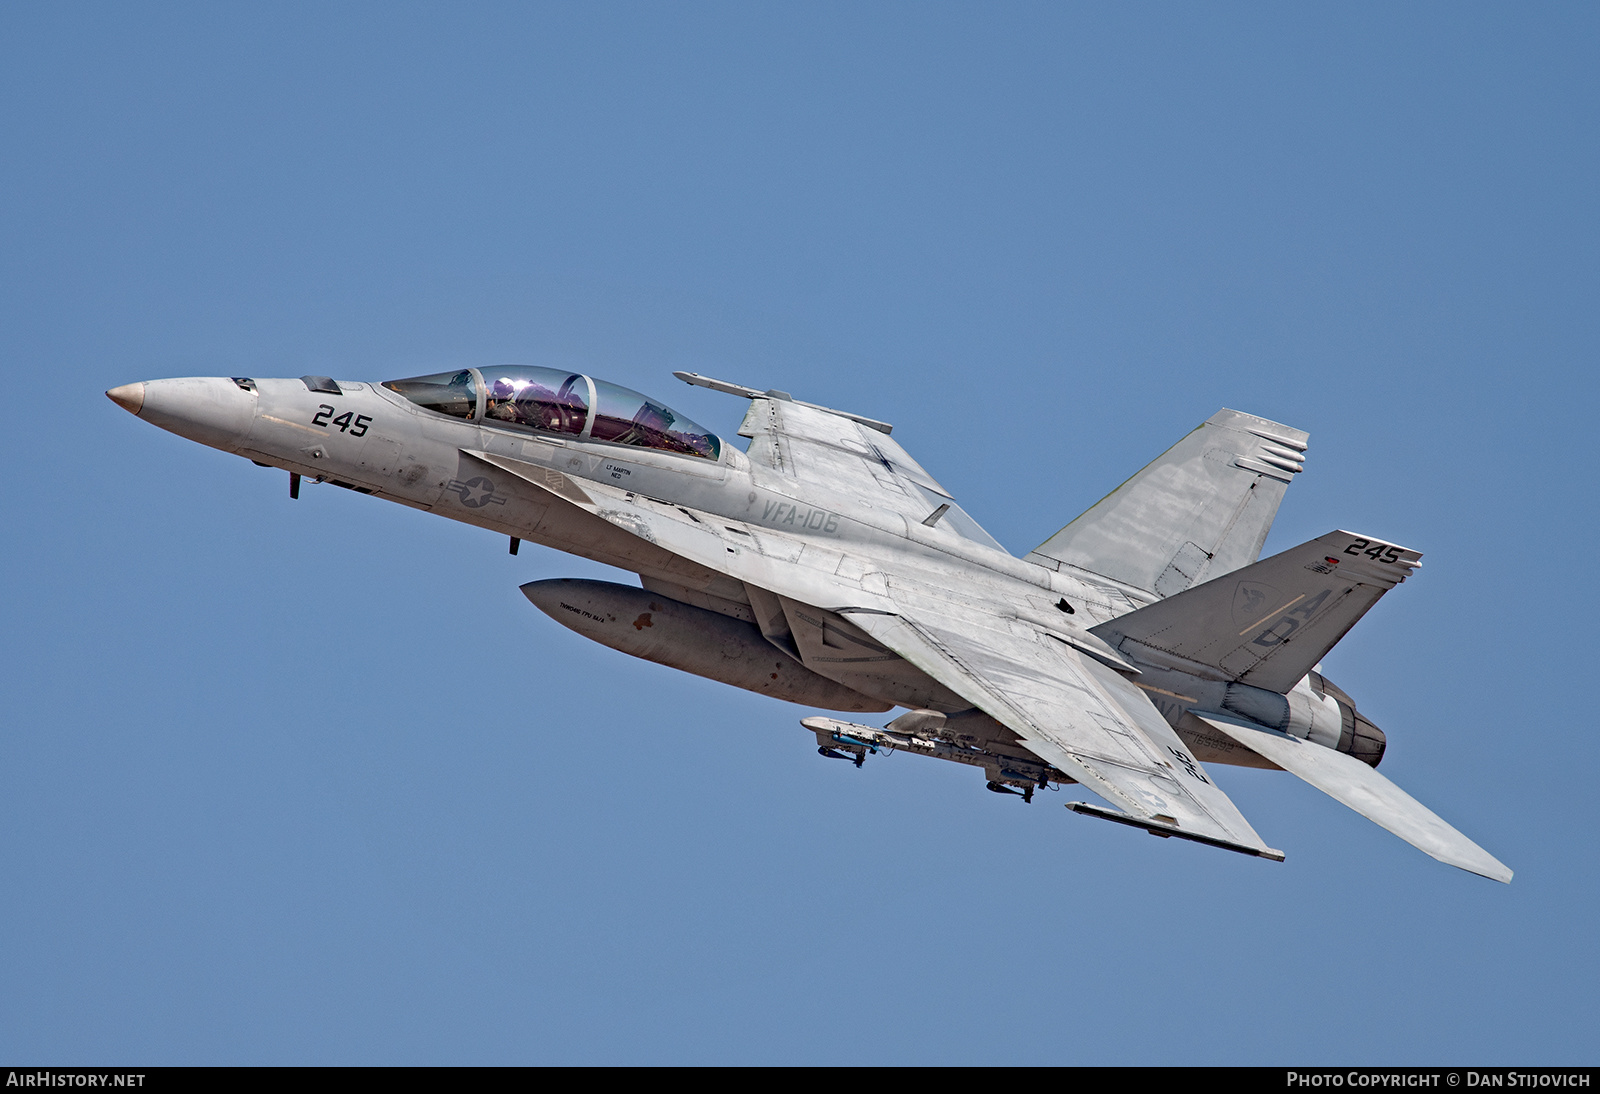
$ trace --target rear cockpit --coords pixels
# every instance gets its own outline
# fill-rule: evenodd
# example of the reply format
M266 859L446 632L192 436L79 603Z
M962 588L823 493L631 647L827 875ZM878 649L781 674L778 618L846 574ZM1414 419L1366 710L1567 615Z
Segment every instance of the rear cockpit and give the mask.
M582 440L622 444L717 460L723 447L719 438L670 408L630 389L582 375L536 366L509 365L483 371L470 369L384 382L383 386L428 410L490 425L565 435Z

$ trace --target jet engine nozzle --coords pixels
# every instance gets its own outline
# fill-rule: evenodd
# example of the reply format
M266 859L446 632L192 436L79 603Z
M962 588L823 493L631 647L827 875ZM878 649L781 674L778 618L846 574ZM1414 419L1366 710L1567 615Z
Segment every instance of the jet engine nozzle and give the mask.
M1350 719L1341 735L1338 751L1346 753L1376 769L1386 750L1386 734L1352 707L1348 711Z
M105 392L113 402L151 424L200 443L229 452L237 451L249 433L255 416L258 395L228 378L207 377L152 380L123 385Z
M1227 685L1222 704L1223 710L1262 725L1352 756L1376 768L1387 746L1384 732L1359 713L1351 697L1318 673L1313 672L1287 696L1236 682Z
M1386 734L1357 710L1354 700L1345 692L1319 673L1314 672L1307 678L1313 689L1337 703L1341 722L1340 734L1336 750L1350 755L1374 768L1378 766L1386 750Z

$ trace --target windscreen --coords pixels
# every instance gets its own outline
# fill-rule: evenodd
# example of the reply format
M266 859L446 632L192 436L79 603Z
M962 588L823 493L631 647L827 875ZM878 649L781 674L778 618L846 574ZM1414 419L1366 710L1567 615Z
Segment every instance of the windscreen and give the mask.
M477 393L472 374L468 369L452 373L444 373L384 382L382 386L394 391L416 404L430 410L464 419L471 419L476 411Z

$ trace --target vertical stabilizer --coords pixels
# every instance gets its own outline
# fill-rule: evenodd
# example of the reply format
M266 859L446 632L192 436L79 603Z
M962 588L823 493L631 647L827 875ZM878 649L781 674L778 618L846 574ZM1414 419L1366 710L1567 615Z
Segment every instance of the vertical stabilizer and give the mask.
M1233 410L1224 408L1028 555L1027 560L1056 570L1064 565L1107 577L1164 598L1256 561L1289 482L1302 469L1309 433Z

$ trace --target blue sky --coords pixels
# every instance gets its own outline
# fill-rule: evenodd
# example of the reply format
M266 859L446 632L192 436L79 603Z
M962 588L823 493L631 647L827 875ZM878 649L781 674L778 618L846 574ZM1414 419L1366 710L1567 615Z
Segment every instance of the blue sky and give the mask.
M1586 5L391 5L10 5L0 10L0 446L9 469L0 787L0 1057L43 1063L1594 1063L1597 857L1589 816L1597 772L1588 678L1594 647L1597 81L1600 14ZM1518 871L1508 888L1441 866L1288 776L1221 768L1217 776L1285 865L1179 844L985 792L977 775L905 756L853 768L819 759L793 708L589 645L529 607L520 582L614 572L346 492L313 487L291 504L284 477L137 423L99 394L129 380L196 374L386 378L506 361L574 367L654 394L728 435L744 404L672 380L686 368L895 422L897 436L1003 544L1021 554L1225 404L1310 430L1309 462L1281 509L1269 552L1342 526L1419 548L1425 563L1327 658L1326 670L1390 736L1383 771Z

